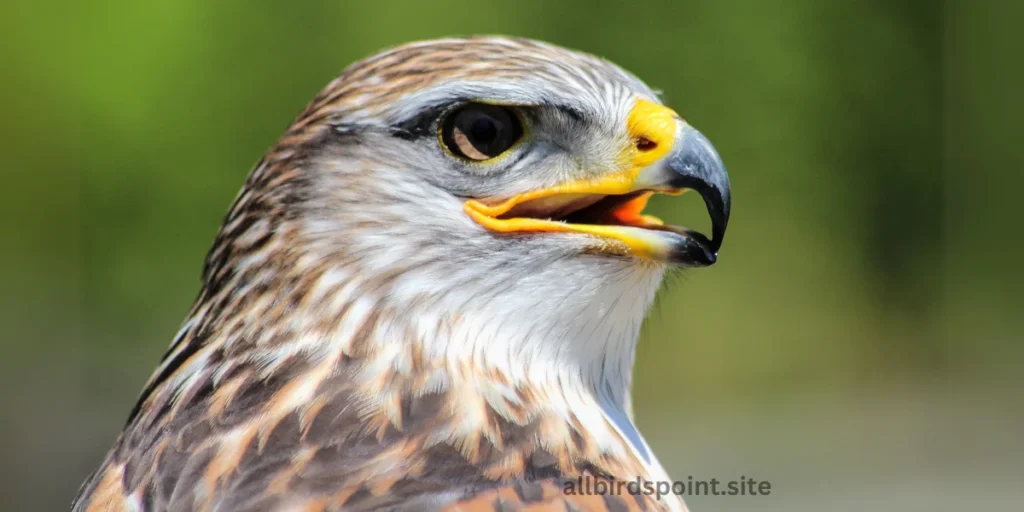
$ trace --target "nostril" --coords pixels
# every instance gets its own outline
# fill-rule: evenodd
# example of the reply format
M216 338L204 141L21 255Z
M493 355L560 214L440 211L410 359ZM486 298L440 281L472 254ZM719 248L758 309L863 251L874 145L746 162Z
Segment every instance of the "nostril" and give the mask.
M657 147L657 143L651 140L644 137L638 137L635 144L638 151L645 152L651 151Z

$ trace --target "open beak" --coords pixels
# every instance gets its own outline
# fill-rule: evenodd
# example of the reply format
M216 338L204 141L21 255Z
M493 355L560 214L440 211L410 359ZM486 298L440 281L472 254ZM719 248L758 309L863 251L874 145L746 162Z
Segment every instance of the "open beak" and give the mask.
M630 254L678 265L705 266L715 263L728 223L730 208L730 188L727 172L716 150L702 134L688 125L671 109L646 100L638 100L630 112L628 130L633 142L624 155L625 169L597 178L570 182L521 194L492 205L475 200L465 202L466 214L489 230L502 233L539 232L585 233L603 240L601 251L616 254ZM688 189L696 191L703 198L712 222L711 238L688 228L665 225L660 219L641 213L653 193L678 194Z

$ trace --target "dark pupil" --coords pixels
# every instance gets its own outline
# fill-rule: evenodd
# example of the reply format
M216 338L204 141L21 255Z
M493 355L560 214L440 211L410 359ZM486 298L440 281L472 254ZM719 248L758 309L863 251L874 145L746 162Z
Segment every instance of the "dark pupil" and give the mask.
M499 127L496 121L485 114L480 114L473 119L467 133L471 143L482 152L486 154L491 154L491 147L497 138L499 131Z

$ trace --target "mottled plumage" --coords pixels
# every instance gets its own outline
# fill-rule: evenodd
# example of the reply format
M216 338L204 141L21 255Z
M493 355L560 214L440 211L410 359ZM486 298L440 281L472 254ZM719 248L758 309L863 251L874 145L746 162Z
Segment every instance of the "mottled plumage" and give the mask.
M409 44L354 64L319 93L248 177L206 259L202 292L104 462L79 491L75 510L683 510L675 497L564 495L563 483L583 475L605 479L668 478L632 424L629 392L636 337L666 265L705 265L713 262L728 218L728 183L715 151L636 78L600 58L522 39L477 38ZM452 154L437 130L460 105L506 105L509 121L523 123L523 139L492 160L477 162ZM716 228L712 240L687 230L665 227L639 212L651 191L669 191L696 188L707 201Z

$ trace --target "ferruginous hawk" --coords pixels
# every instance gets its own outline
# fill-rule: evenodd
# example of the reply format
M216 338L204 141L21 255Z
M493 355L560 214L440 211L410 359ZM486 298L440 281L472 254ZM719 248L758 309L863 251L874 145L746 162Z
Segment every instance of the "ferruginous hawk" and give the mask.
M715 262L729 218L730 194L726 170L712 145L635 76L600 58L529 40L486 37L412 43L353 64L316 96L251 173L227 215L206 260L201 293L100 468L82 485L74 510L685 510L682 500L673 496L566 493L568 482L660 481L669 478L633 424L630 394L634 353L640 326L667 266L707 266ZM713 225L710 236L666 224L641 212L652 193L674 194L692 188L704 199Z

